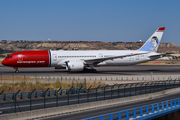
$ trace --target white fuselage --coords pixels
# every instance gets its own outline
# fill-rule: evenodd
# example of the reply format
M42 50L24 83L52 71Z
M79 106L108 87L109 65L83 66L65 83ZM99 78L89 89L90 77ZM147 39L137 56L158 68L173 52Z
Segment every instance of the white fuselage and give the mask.
M152 59L148 56L155 55L159 55L159 53L151 52L142 51L134 50L95 50L73 51L68 51L61 50L57 51L50 51L51 53L51 67L64 67L66 66L65 61L78 60L86 60L98 58L103 58L116 56L125 55L141 53L146 53L144 54L138 55L121 58L111 59L113 60L108 60L101 62L96 65L96 67L99 66L123 66L136 64L152 60L159 58L160 57L155 57Z

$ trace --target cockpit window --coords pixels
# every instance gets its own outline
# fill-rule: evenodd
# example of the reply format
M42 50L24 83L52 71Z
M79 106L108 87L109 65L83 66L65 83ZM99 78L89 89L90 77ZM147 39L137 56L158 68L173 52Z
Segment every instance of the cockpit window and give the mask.
M6 59L7 58L12 58L12 56L7 55Z

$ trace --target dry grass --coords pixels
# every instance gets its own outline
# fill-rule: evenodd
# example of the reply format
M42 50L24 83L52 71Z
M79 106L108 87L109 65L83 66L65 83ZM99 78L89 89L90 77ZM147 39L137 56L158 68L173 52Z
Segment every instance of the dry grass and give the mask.
M83 89L88 88L92 85L92 87L96 87L100 85L103 86L107 85L104 83L99 82L89 83L77 83L79 84L75 83L73 84L71 82L66 83L62 83L59 81L57 81L53 83L42 83L39 81L38 80L35 84L31 83L24 82L18 83L3 83L1 87L0 85L0 92L3 91L5 92L3 93L13 93L19 91L17 90L21 90L21 92L28 92L34 90L32 89L36 89L36 91L44 91L49 88L51 90L58 90L61 86L63 90L64 89L68 89L71 88L72 84L73 88L77 88L78 85L78 87L83 86ZM85 86L86 84L86 88Z

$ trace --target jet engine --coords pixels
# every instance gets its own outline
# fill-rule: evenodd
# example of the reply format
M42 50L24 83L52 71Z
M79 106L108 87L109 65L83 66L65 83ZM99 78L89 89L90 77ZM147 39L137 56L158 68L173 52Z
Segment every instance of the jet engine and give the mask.
M83 61L78 60L76 61L67 61L66 64L66 70L69 71L82 71L84 69L84 65Z

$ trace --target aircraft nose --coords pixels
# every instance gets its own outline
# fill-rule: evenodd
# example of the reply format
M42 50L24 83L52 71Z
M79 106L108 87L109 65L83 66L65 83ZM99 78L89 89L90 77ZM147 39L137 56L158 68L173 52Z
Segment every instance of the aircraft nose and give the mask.
M4 59L1 63L1 64L6 65L6 60Z

